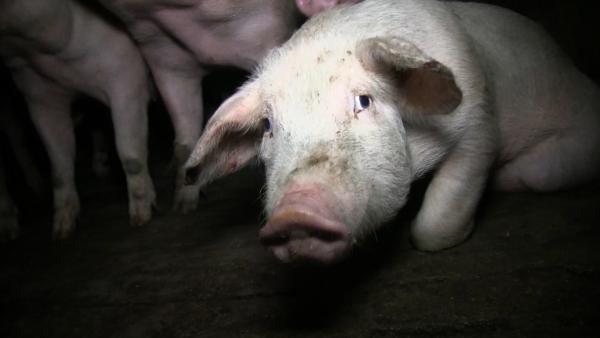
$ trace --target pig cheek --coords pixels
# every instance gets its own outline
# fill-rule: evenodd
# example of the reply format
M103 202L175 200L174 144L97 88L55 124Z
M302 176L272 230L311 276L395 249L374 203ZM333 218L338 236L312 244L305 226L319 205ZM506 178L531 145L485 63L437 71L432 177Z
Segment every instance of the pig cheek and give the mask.
M365 203L367 224L379 225L394 217L404 205L409 191L412 178L411 168L405 147L405 136L401 129L393 127L399 125L392 120L381 123L361 138L363 144L365 148L358 161L360 176L369 184L364 193L369 196ZM367 231L366 228L360 231Z

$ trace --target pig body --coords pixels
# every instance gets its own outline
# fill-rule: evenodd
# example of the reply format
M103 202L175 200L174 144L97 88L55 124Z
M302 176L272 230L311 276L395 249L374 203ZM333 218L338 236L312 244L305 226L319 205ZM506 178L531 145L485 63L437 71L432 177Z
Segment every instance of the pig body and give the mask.
M261 61L268 51L284 42L296 28L301 18L297 7L308 16L334 5L340 0L298 0L298 7L290 0L151 0L147 1L131 0L100 0L103 4L122 19L137 42L152 72L156 84L171 117L175 132L174 156L178 169L176 180L174 208L186 212L195 208L198 200L199 185L184 186L184 170L183 166L202 130L203 116L202 79L210 70L210 66L232 66L250 71Z
M81 93L96 98L110 107L115 131L117 150L126 175L129 197L129 213L132 224L140 225L151 219L151 207L155 199L154 189L147 167L147 118L146 111L149 98L149 84L143 60L137 49L126 33L78 2L69 0L51 0L19 1L1 0L0 5L0 55L9 67L16 85L24 95L32 119L48 152L53 174L54 217L53 232L55 238L64 238L73 231L79 210L79 198L75 187L74 174L75 139L70 113L70 104L75 95Z
M259 155L266 167L266 224L260 231L260 239L281 261L313 261L326 264L341 260L359 241L401 210L409 195L411 182L429 172L434 171L420 210L411 226L413 245L422 250L439 250L462 243L472 231L474 213L491 171L495 185L501 189L547 191L572 186L595 177L600 166L600 90L587 78L581 74L542 30L526 18L502 8L482 4L405 0L368 0L354 6L337 8L309 20L289 41L265 60L255 77L216 111L187 163L189 179L203 184L234 171Z

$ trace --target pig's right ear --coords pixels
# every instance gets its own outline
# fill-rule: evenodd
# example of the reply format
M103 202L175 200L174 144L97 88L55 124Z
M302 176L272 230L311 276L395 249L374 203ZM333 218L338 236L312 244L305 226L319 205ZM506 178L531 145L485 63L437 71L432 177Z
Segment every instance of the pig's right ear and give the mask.
M223 103L217 110L208 122L206 127L185 165L186 173L186 184L193 184L198 183L202 186L218 178L234 172L242 167L257 156L259 145L263 135L262 113L259 95L255 85L251 84L245 86Z
M364 69L377 74L387 79L395 86L397 97L401 104L403 113L419 115L444 114L452 112L462 102L462 93L455 81L454 76L449 68L430 57L409 41L396 37L378 37L361 40L356 47L356 54Z

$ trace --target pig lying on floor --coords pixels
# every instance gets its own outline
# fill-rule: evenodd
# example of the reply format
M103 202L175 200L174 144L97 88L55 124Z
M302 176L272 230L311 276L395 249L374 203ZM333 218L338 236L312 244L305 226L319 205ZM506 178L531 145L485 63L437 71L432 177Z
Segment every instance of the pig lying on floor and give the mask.
M436 251L464 242L472 230L474 213L493 167L492 182L501 190L522 190L549 191L572 186L594 177L600 166L600 90L571 64L547 35L530 20L507 10L485 4L406 0L368 0L355 6L338 8L314 17L285 44L266 59L256 76L221 106L211 119L187 163L189 180L204 184L232 172L259 156L266 168L266 224L260 231L260 240L282 261L311 261L326 264L341 260L359 240L396 215L406 203L412 182L429 171L435 171L411 231L413 243L418 249Z

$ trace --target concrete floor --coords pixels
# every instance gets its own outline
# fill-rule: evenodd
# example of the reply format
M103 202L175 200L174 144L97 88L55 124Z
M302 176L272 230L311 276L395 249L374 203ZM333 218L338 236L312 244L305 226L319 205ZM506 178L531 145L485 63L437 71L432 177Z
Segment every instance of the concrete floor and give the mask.
M126 195L123 186L84 178L80 185L83 210L75 238L61 242L49 242L50 218L48 212L26 217L22 239L0 246L0 337L424 337L600 337L600 226L600 188L544 195L528 194L488 194L482 204L475 233L466 243L453 249L433 254L415 251L408 242L406 222L411 212L395 221L347 262L329 269L293 269L279 264L259 245L257 234L261 220L259 192L262 183L260 170L252 169L211 185L197 212L183 217L168 211L170 183L164 178L156 181L161 197L155 219L146 227L132 228L127 223Z

